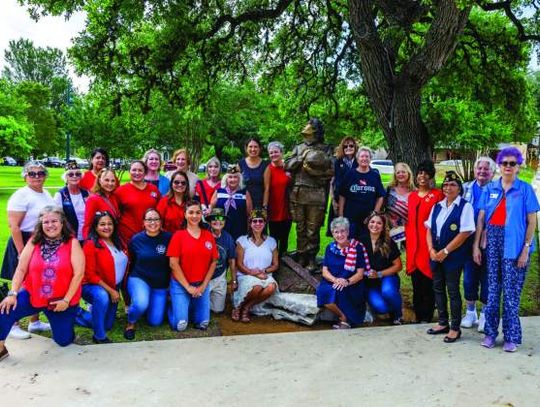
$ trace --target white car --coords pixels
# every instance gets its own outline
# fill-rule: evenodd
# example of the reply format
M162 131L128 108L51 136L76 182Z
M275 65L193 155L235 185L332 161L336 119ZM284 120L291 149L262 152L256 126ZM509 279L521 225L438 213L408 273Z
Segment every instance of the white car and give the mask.
M378 170L380 174L394 174L394 165L392 161L390 160L381 160L377 159L371 161L370 166L371 168L376 169Z

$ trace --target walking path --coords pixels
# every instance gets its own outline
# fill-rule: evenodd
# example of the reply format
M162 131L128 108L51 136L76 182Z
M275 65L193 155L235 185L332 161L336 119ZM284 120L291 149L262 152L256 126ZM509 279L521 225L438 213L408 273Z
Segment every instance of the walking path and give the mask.
M36 336L26 341L8 340L7 345L12 355L0 363L0 399L3 405L77 406L160 405L197 406L416 406L421 405L438 406L466 404L477 406L538 406L540 394L540 317L522 318L525 342L515 354L504 353L499 345L491 351L480 346L481 335L474 330L465 330L462 339L454 344L444 344L441 337L426 335L427 325L409 325L397 327L363 328L351 330L206 338L104 345L57 347L50 340Z

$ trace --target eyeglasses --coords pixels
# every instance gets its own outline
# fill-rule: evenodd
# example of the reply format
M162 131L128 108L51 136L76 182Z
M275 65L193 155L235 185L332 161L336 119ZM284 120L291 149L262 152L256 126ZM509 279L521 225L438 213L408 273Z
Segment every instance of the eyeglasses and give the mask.
M29 171L26 175L32 178L41 178L46 176L46 172L44 171Z
M148 218L144 219L145 222L152 223L157 223L161 221L161 219L159 218Z
M81 177L82 175L82 173L80 172L77 172L73 173L67 173L66 175L71 178Z
M212 217L211 221L224 221L225 219L225 217L223 216L217 215Z
M184 181L175 180L174 182L173 180L173 185L178 186L178 185L183 186L187 185L187 183L188 182Z
M345 149L350 148L355 148L355 145L353 144L346 144L343 146Z
M265 222L265 220L263 219L253 219L252 218L251 223L256 224L264 224Z
M501 166L506 167L514 167L518 164L517 163L516 161L502 161L500 164Z

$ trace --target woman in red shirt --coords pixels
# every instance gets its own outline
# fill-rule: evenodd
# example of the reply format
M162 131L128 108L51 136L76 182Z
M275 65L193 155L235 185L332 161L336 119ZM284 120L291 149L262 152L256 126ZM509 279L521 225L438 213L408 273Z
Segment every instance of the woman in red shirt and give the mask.
M115 219L119 219L119 214L118 203L113 193L118 186L118 181L114 170L105 168L98 172L97 180L92 191L93 192L87 200L85 210L85 217L83 229L83 238L86 239L88 235L93 220L96 213L106 211L110 213Z
M162 221L163 230L173 233L183 228L184 227L185 211L185 205L189 198L189 181L186 173L179 171L172 173L169 191L166 196L163 196L160 200L156 208Z
M416 322L432 322L435 304L432 276L427 238L427 230L424 223L428 218L433 206L443 199L442 192L432 186L435 175L435 167L433 162L425 159L418 167L415 178L418 189L410 193L408 200L408 221L405 229L406 241L406 273L411 276L413 288L413 306L416 316Z
M63 212L59 207L51 206L46 206L40 213L34 232L33 237L25 246L21 254L18 265L12 280L12 288L0 304L0 361L9 355L4 343L14 322L24 317L44 311L51 325L53 339L59 346L66 346L72 342L75 336L73 329L81 292L81 284L84 268L84 257L78 240L74 237Z
M200 201L203 209L203 215L206 216L211 212L210 205L211 200L216 190L220 187L221 179L220 180L221 163L218 158L212 157L206 164L206 171L207 177L203 180L198 180L195 186L195 198Z
M278 247L278 253L280 258L287 252L288 244L288 238L292 223L289 207L288 193L288 189L291 179L290 173L286 172L284 168L283 153L284 146L280 143L275 141L268 144L268 151L271 162L267 167L264 173L264 186L263 209L268 210L269 229L270 235L277 241Z
M102 148L97 148L92 151L90 158L90 165L89 169L83 176L80 182L79 187L85 189L92 190L95 184L98 177L99 172L103 169L109 167L109 156L106 150Z
M147 172L146 164L140 160L136 160L131 163L129 172L131 180L117 189L114 194L117 199L120 213L119 228L119 233L124 243L127 244L133 235L143 230L143 216L146 210L150 208L156 208L160 196L158 188L154 185L145 181L145 176Z
M115 319L120 293L119 288L124 278L128 261L126 251L118 235L115 219L107 212L97 212L93 220L88 239L85 243L83 249L86 261L82 293L84 300L92 304L92 311L86 311L81 309L77 317L77 323L82 326L94 329L93 342L98 344L111 342L105 332L111 329Z
M210 231L201 228L202 216L202 208L200 203L196 201L189 201L186 205L187 228L179 231L174 234L168 246L167 255L170 259L172 274L170 289L172 308L170 316L170 323L173 329L179 331L185 330L188 326L190 311L196 328L203 330L207 329L210 318L210 298L208 284L214 273L218 257L218 252L214 237Z

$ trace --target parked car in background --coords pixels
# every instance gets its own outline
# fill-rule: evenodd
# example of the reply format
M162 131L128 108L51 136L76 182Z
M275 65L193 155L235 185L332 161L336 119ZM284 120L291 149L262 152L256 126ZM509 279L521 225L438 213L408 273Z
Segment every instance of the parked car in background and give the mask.
M376 159L371 161L370 166L371 168L376 169L378 170L380 174L393 174L394 172L394 166L392 160L384 160Z
M70 159L76 161L78 165L81 169L89 169L89 165L88 160L77 157L75 157L71 156Z
M17 165L17 161L13 158L8 156L4 157L3 157L2 161L2 165L7 166L15 166Z
M64 166L65 164L65 160L63 160L57 157L46 157L40 160L47 167L60 168Z

